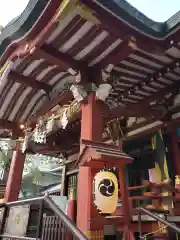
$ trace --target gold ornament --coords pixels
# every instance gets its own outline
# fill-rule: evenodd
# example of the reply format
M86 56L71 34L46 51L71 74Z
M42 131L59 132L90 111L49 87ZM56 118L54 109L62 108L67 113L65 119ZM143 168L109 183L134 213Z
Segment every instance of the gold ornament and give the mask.
M20 214L16 215L15 219L15 223L18 225L20 222L20 215L18 215Z

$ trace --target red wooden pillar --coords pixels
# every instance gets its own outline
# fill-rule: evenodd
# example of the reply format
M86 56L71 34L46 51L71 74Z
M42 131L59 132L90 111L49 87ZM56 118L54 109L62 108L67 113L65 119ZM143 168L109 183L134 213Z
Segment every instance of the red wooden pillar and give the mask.
M94 93L93 93L88 96L87 102L83 103L81 106L81 139L96 141L102 141L102 135L104 128L104 123L102 114L102 110L103 104L101 101L98 100L97 101Z
M97 170L93 169L89 167L80 167L79 172L78 179L78 183L77 206L77 227L86 234L94 230L98 231L99 235L101 230L96 221L96 230L91 221L93 216L97 214L95 209L93 205L92 186L93 182L93 178ZM94 93L88 96L87 102L82 104L81 107L82 116L81 121L81 139L96 141L102 142L102 135L104 127L102 113L102 102L96 101Z
M22 176L24 166L25 156L22 152L20 147L20 143L19 140L16 144L13 154L10 167L7 184L6 186L4 198L5 202L9 202L18 200L19 193L20 191Z
M76 201L75 196L74 189L72 189L69 195L69 198L67 202L67 216L74 222L76 222Z

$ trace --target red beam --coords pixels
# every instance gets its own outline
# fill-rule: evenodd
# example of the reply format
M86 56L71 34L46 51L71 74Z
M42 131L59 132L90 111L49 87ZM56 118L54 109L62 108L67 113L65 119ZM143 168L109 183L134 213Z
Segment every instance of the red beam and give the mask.
M17 82L22 83L35 89L42 90L42 88L45 92L49 92L52 91L52 86L43 82L38 81L33 78L28 76L24 76L15 71L11 70L8 76L8 78L15 80Z
M39 144L32 142L31 141L28 145L28 147L27 152L31 152L45 154L50 153L48 154L55 153L66 153L67 149L60 148L62 147L60 146L53 146L47 143L45 144Z
M124 108L117 107L117 108L111 110L106 106L104 107L103 116L110 121L111 119L118 118L119 118L123 116L128 118L129 117L144 117L148 119L152 119L153 116L157 118L160 117L158 111L150 109L149 108L143 111L139 111L139 109L131 109L128 107L124 109Z
M29 126L30 126L37 122L38 118L44 115L53 108L57 105L59 104L63 105L68 103L69 101L73 100L73 96L71 91L65 91L67 92L63 92L60 96L58 96L55 98L51 100L47 100L43 105L41 109L37 112L35 116L31 117L27 122L26 125Z
M39 58L39 57L43 58L47 61L53 65L57 65L62 70L67 70L70 68L77 70L80 69L80 64L75 60L66 54L62 53L55 48L53 47L49 44L43 44L41 48L34 48L33 52L31 52L32 56L32 57Z
M0 129L9 130L13 131L12 132L12 137L15 138L23 135L23 133L21 129L20 130L20 126L18 126L18 124L9 120L5 119L0 119Z
M5 119L0 119L0 128L3 129L7 129L11 130L17 128L17 124L9 120Z
M43 44L40 49L41 54L44 54L45 60L47 57L47 60L51 62L53 64L62 67L63 65L66 70L69 68L78 69L80 69L82 64L79 64L79 62L75 60L70 56L68 56L68 54L61 53L60 51L49 44Z

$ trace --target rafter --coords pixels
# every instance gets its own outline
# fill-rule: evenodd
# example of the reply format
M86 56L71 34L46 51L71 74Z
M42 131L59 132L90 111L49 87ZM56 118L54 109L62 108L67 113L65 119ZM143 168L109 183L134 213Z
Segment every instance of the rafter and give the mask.
M123 60L127 58L128 56L136 51L136 40L131 38L127 38L127 39L120 43L119 47L117 48L109 55L100 63L100 67L104 67L108 65L109 64L117 65L118 64Z
M141 105L142 109L143 109L149 106L149 104L153 101L160 101L164 99L165 95L169 93L173 93L173 95L176 91L177 93L177 88L180 88L180 81L176 81L176 82L169 86L167 86L162 89L161 90L154 93L144 99L143 98L143 103ZM134 107L133 106L137 104L132 104L132 108L134 109ZM130 105L131 107L131 104Z
M38 49L39 48L35 48L32 54L35 56L41 57L45 59L47 61L53 65L57 65L62 70L66 70L66 71L71 68L76 70L80 70L78 69L82 68L82 64L79 64L78 61L75 60L71 57L66 54L62 53L55 48L49 44L44 44Z
M56 65L62 69L63 70L67 70L71 68L75 70L81 70L86 69L87 65L85 62L80 62L75 60L70 56L67 54L62 53L55 48L49 44L43 44L40 49L35 49L33 53L35 57L36 56L40 56L47 60L49 62L54 65ZM115 65L119 63L122 60L126 58L132 53L136 51L136 43L135 39L127 38L126 40L121 43L116 51L111 54L111 56L108 55L108 57L104 59L98 67L101 68L105 67L109 64L113 64Z
M22 83L35 89L42 90L46 91L44 92L48 92L52 91L52 86L50 86L50 85L43 82L38 81L33 78L28 76L24 76L15 71L11 70L8 76L8 78L15 80L17 82Z
M173 72L175 71L172 71L180 65L180 64L178 61L174 61L169 64L165 65L163 69L162 67L158 72L157 70L154 74L150 75L145 79L142 77L136 77L137 80L142 80L136 84L135 83L132 87L128 87L122 94L124 98L128 98L130 94L131 94L137 90L140 90L145 86L152 88L157 88L151 85L154 82L158 83L160 86L164 86L164 90L166 87L171 88L172 85L170 85L161 81L159 78L162 77L168 73L178 74ZM120 76L118 75L122 73L117 71L116 72L116 68L115 71L114 70L113 75L118 77ZM128 73L123 73L122 72L123 76L130 77L132 75ZM134 75L132 77L135 78ZM168 76L164 77L167 78L167 77ZM171 78L170 81L172 81ZM177 80L176 82L178 82ZM175 86L176 88L176 85ZM144 89L143 90L144 92Z
M126 39L129 35L136 37L138 47L149 52L164 52L166 49L165 42L164 44L163 39L161 40L157 40L149 37L140 33L132 27L127 25L127 24L117 18L107 11L105 10L93 1L89 0L80 0L83 4L87 5L90 8L95 11L96 15L96 17L100 20L101 24L99 26L103 29L107 31L116 37L122 39L122 40Z
M180 81L176 81L175 83L170 86L165 87L161 90L150 95L151 96L146 97L142 100L141 100L137 103L130 103L126 104L126 108L118 107L112 110L112 114L115 114L116 117L120 117L127 113L125 112L128 111L132 111L137 117L137 114L142 113L145 117L145 112L148 111L149 111L151 114L153 110L151 109L150 111L150 106L149 106L151 102L155 101L159 101L163 100L165 95L171 92L172 93L176 92L176 89L179 88L180 88ZM153 113L157 112L159 111L156 111Z
M126 108L124 109L120 108L114 110L116 114L120 114L122 116L124 112L125 114L126 109L130 109L131 111L138 112L144 112L152 101L158 101L163 100L165 95L171 92L171 93L175 94L177 90L175 89L180 88L180 80L176 80L175 82L170 85L165 83L163 83L158 79L169 73L174 72L174 69L180 66L180 64L177 60L175 61L174 61L169 64L167 64L162 68L158 71L153 74L154 75L149 75L148 77L132 87L128 88L122 94L118 99L121 101L122 98L127 98L137 90L142 90L143 86L147 86L152 87L151 82L156 82L165 87L161 89L157 89L160 90L154 93L153 93L149 96L144 98L142 102L140 108L139 106L140 100L137 104L135 103L130 103L126 104Z

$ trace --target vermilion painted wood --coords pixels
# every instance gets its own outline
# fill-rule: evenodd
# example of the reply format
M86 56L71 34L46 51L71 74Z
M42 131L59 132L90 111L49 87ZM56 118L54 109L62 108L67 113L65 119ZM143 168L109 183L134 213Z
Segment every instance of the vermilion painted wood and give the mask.
M5 202L10 202L17 201L18 199L20 189L21 185L22 175L24 166L25 156L22 152L20 148L20 142L17 142L16 145L15 149L13 153L12 159L9 172L7 184L6 186L4 198Z
M79 170L78 181L78 186L77 209L77 226L81 231L86 232L92 230L103 230L103 224L98 221L93 221L93 218L97 220L98 215L93 203L92 189L93 179L94 175L100 170L82 166ZM96 141L102 141L103 125L104 127L103 118L101 112L101 106L95 98L94 93L88 96L88 101L82 105L81 109L82 113L81 122L81 139Z

